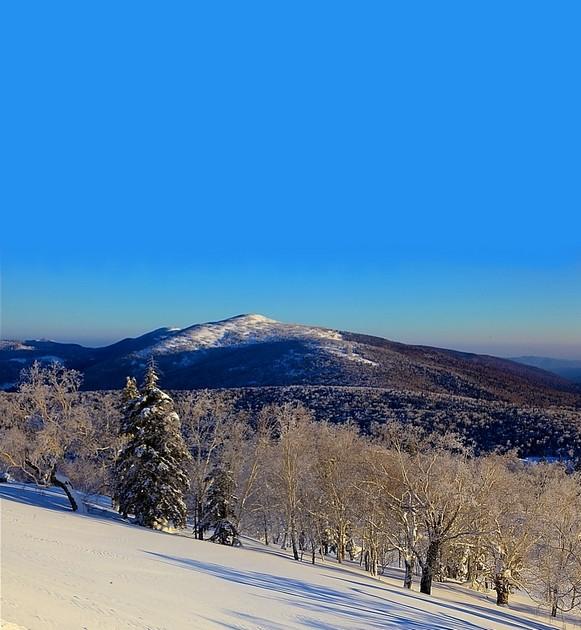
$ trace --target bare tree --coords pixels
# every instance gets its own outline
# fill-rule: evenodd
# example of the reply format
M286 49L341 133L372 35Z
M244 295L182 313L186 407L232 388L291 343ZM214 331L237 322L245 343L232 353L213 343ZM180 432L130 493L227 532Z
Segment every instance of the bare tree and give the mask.
M305 459L308 455L307 450L312 419L309 411L301 405L288 403L280 406L271 408L273 415L278 436L277 448L278 452L277 465L274 473L279 485L281 503L283 507L285 522L293 553L294 560L299 560L298 537L298 528L301 505L301 496L300 489Z
M535 482L534 470L511 457L491 456L482 461L482 469L490 482L486 495L481 495L481 503L486 507L482 517L482 527L484 534L481 539L485 553L485 565L488 578L492 583L497 596L497 606L508 606L510 593L516 588L525 588L524 574L532 550L538 541L540 533L537 525L543 509L543 494L540 488Z
M420 589L422 593L431 594L432 582L439 568L440 554L444 545L475 533L479 528L480 506L478 500L479 488L471 472L471 463L468 451L457 437L451 434L439 435L416 435L413 440L401 432L383 435L394 452L399 470L401 484L399 494L392 497L410 534L415 531L416 524L421 526L420 535L409 536L407 542L413 545L413 551L422 571Z
M370 524L370 531L377 531L376 523L380 523L381 533L388 542L391 548L397 551L404 562L404 574L403 587L410 589L412 585L417 551L419 547L420 539L419 504L414 503L414 496L406 485L401 460L401 443L397 449L390 449L380 442L376 442L369 445L366 451L367 471L363 478L359 479L363 495L367 497L367 506L364 513ZM381 514L375 514L378 508Z
M578 475L568 474L562 467L543 465L534 470L535 484L542 492L543 508L534 526L538 534L536 543L524 573L530 595L540 604L548 607L553 617L560 613L568 612L581 606L581 488Z
M192 457L189 470L190 478L190 487L189 502L194 525L194 535L200 540L204 538L205 524L205 507L213 478L212 473L215 468L220 450L226 441L228 430L236 415L233 401L221 394L206 391L190 392L176 400L176 410L181 419L184 438Z
M52 483L62 488L67 495L73 510L84 512L86 508L63 470L63 465L90 450L94 437L90 420L86 407L81 403L79 392L81 378L79 373L55 363L45 367L36 361L31 367L23 371L18 391L9 407L9 415L2 423L1 457L8 466L23 477L41 485Z
M352 425L332 425L321 422L316 428L317 444L315 459L318 479L324 499L324 509L329 526L334 533L336 544L336 556L339 563L344 560L348 538L353 519L352 517L358 492L356 480L361 452L359 448L358 430Z

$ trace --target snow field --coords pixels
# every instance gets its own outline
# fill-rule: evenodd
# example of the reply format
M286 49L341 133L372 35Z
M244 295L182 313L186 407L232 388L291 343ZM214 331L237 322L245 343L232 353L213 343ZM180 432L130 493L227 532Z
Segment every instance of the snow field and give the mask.
M230 548L192 539L184 535L167 534L125 524L104 508L93 508L90 517L72 513L63 494L56 490L45 491L13 484L1 484L0 489L1 529L1 616L3 630L111 630L124 629L171 630L209 628L282 630L289 628L314 628L319 630L360 629L465 630L546 630L563 627L562 621L552 626L545 614L538 616L531 601L516 597L510 610L496 607L491 598L454 584L436 585L434 598L402 590L400 573L395 570L379 581L369 577L355 566L340 566L331 562L314 565L294 562L280 549L247 540L243 548ZM576 627L570 619L566 626L570 630Z

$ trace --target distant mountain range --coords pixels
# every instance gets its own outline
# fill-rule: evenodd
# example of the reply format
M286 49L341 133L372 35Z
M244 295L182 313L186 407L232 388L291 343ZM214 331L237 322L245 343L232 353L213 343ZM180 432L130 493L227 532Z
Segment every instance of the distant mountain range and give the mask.
M511 357L511 360L522 364L536 367L556 374L562 377L577 383L581 383L581 360L569 360L532 356Z
M0 384L4 390L16 387L21 370L36 360L44 362L58 361L83 373L85 390L118 389L123 387L126 375L142 376L148 358L153 355L162 372L161 385L168 389L219 388L305 385L364 387L459 395L472 398L541 406L560 405L579 406L581 398L579 386L536 365L527 364L521 357L517 361L423 346L407 345L376 337L318 327L281 323L260 315L250 314L181 329L161 328L136 338L128 338L103 348L92 348L43 340L0 341Z

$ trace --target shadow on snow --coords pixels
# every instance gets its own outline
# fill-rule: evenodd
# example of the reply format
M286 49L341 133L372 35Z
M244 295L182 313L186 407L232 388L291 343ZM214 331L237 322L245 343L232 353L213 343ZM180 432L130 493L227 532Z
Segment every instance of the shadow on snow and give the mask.
M175 557L148 551L148 555L156 557L159 561L217 577L230 582L249 586L271 593L263 596L275 601L291 601L293 606L300 608L305 614L297 617L297 621L307 627L329 630L338 626L310 618L309 614L324 612L343 619L347 623L359 625L366 628L405 628L411 630L471 630L482 628L480 619L490 624L502 623L520 630L551 630L549 625L517 617L504 610L494 611L482 606L467 605L466 608L436 599L395 589L385 585L371 585L366 581L362 583L340 578L333 578L354 584L347 591L310 583L302 580L252 571L245 571L192 559ZM249 622L259 627L277 627L270 621L236 611L228 611L242 621ZM389 601L377 594L365 592L370 586L384 592L413 600L417 605ZM457 613L478 618L474 622L456 618ZM240 626L221 622L223 628L236 628ZM422 610L424 603L429 603L434 610Z

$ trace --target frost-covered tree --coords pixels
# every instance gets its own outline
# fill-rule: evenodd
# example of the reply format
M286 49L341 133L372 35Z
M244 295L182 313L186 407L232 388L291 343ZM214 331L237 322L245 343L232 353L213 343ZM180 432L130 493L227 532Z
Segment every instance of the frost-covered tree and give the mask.
M122 399L124 404L127 404L138 397L139 397L139 391L135 377L127 377L125 387L122 393Z
M125 389L125 415L121 430L126 442L119 455L116 464L116 475L117 481L115 499L123 515L133 514L138 524L153 528L161 528L171 524L176 527L184 527L186 522L186 507L184 496L189 484L187 469L189 454L181 434L180 419L174 408L174 401L157 386L158 378L154 362L149 363L143 388L138 397L128 398L136 393L135 383L129 380Z
M358 456L357 429L351 425L344 425L340 426L323 423L315 428L318 438L316 456L316 466L320 485L324 499L324 506L328 522L334 533L336 540L336 554L337 560L340 564L344 559L349 538L348 534L354 514L357 496L361 492L355 482L357 471L357 467L361 465Z
M231 426L236 413L233 403L223 393L203 392L190 392L177 400L177 406L182 422L184 438L191 457L189 468L190 489L187 495L193 521L194 536L201 541L204 537L207 519L205 512L212 480Z
M278 485L287 534L291 544L294 559L299 561L299 533L298 529L302 507L301 497L301 488L304 481L305 462L308 456L308 445L310 441L310 428L313 422L310 412L302 405L285 404L278 407L271 407L278 434L278 439L276 464L274 474Z
M484 559L486 571L496 593L498 606L508 606L510 594L515 590L526 586L526 570L530 563L532 551L542 535L539 529L540 518L545 508L545 498L540 485L535 477L537 470L511 458L492 455L484 460L482 468L488 470L486 475L491 481L488 492L482 496L483 512L482 524L483 534L481 539L485 555Z
M235 493L235 482L232 471L225 467L215 471L208 495L208 502L206 507L205 526L213 530L213 533L209 540L221 544L235 546L241 545L236 520L236 513L235 508L237 500Z
M373 574L375 573L380 543L380 538L384 538L387 547L398 552L400 561L404 563L404 587L410 589L412 585L420 533L419 512L410 493L403 482L401 474L399 459L396 451L385 448L381 441L370 443L366 449L363 473L358 480L362 490L360 497L361 503L361 514L367 524L363 535L365 551L365 567Z
M439 573L440 558L444 546L458 542L479 531L479 520L480 512L478 498L480 490L474 476L468 452L462 445L458 437L451 434L427 436L419 433L410 440L410 434L401 427L388 428L392 432L383 436L395 455L399 478L399 489L390 494L395 510L399 513L401 525L408 530L407 543L413 545L413 552L422 570L420 588L421 593L431 594L433 578ZM419 525L419 532L411 533L409 529L410 524L414 528ZM408 574L410 568L406 565Z
M541 485L545 505L536 524L536 529L540 533L537 544L531 556L525 577L529 587L528 592L538 603L549 608L553 617L579 607L581 603L581 487L578 474L569 474L562 467L540 464L536 476L537 485Z
M0 423L0 458L17 476L40 485L54 484L65 492L74 511L85 512L85 506L64 470L68 463L90 455L95 445L93 428L86 408L78 395L82 376L76 371L67 369L58 362L45 366L35 361L31 367L23 370L18 391L14 396Z

